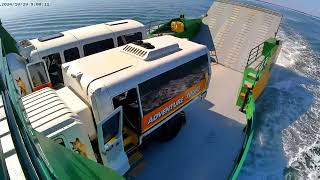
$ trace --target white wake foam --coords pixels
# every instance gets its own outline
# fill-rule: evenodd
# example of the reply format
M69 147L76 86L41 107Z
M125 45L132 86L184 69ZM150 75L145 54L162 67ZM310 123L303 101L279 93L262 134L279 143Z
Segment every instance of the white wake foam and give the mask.
M299 89L295 88L297 85L302 87L306 92L310 93L312 97L311 102L307 101L300 105L303 107L298 107L297 112L301 108L306 108L306 111L301 116L282 131L282 139L284 155L288 160L287 167L285 173L286 180L294 177L298 179L320 179L320 119L320 90L319 65L320 65L318 53L314 52L306 40L299 34L295 32L287 32L281 31L278 37L284 41L281 53L278 60L277 64L286 67L303 76L308 78L308 80L300 81L294 80L290 80L283 82L278 82L273 85L280 90L291 91L298 93ZM300 96L302 97L301 101L304 101L308 97Z
M318 56L310 47L307 40L293 29L290 31L281 29L277 37L283 41L281 50L276 64L280 66L273 70L269 84L262 96L257 103L256 132L245 166L241 174L240 179L282 179L285 177L287 179L319 179L320 155L314 152L320 152L320 144L319 137L315 135L320 133L320 80L317 76L319 65Z
M278 37L281 41L282 39L282 48L280 52L279 56L277 60L277 64L282 66L287 67L291 66L296 62L298 61L301 55L301 52L305 51L307 48L307 43L303 38L302 36L296 33L293 35L288 35L285 31L281 30L280 32L279 30Z

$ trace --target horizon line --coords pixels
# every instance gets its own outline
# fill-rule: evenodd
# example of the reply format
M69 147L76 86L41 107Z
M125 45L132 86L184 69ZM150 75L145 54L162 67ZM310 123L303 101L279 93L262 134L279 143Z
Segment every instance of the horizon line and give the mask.
M318 20L320 20L320 14L319 16L317 15L310 14L306 12L304 12L300 10L295 9L281 5L270 2L267 2L263 0L252 0L254 1L263 3L272 5L280 7L286 9L302 14L313 17L314 18Z

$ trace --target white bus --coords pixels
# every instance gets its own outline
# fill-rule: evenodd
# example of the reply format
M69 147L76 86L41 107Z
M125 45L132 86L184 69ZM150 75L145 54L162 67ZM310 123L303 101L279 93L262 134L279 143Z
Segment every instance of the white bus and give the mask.
M80 153L117 171L121 174L127 172L130 166L128 156L147 139L151 137L164 141L170 140L176 136L185 121L183 110L193 102L205 97L211 74L210 61L207 48L205 46L171 36L161 36L123 46L82 58L62 65L62 73L66 87L60 89L56 91L46 89L38 91L23 98L26 110L31 118L31 123L35 129L61 144L68 146L71 142L82 142L83 148ZM69 125L76 120L70 120L69 115L64 121L62 118L66 112L77 114L79 118L77 126L83 126L78 128ZM58 101L49 103L50 97L60 97L70 110L65 110ZM59 128L46 124L56 124L55 121L59 124ZM52 109L63 109L60 114Z
M23 40L17 43L17 45L21 58L16 55L8 55L8 57L12 63L8 64L17 81L23 81L27 92L23 91L24 95L40 89L44 87L52 87L57 88L63 86L63 80L61 72L61 64L68 62L106 50L139 40L146 39L147 36L145 26L139 22L132 20L122 20L118 21L88 26L70 30L36 39L28 40ZM21 68L26 69L26 73L14 73L17 71L21 71Z

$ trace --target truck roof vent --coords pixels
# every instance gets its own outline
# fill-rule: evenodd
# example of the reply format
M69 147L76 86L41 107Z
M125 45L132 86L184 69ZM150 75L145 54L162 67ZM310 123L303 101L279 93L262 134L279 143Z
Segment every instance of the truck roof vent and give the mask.
M130 45L126 45L123 49L123 51L129 53L129 54L133 54L140 57L144 57L148 52L144 50L134 46L132 46L129 44Z
M179 45L176 43L171 42L155 44L152 44L149 42L139 40L133 43L127 45L121 50L124 52L135 56L145 60L147 61L162 57L178 51L182 49L179 48Z

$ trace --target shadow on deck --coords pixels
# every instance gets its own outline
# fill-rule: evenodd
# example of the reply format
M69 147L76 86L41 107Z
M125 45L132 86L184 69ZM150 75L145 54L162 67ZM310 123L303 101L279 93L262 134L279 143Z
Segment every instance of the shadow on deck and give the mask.
M151 143L143 150L145 167L143 171L138 175L137 179L212 179L213 177L219 179L226 179L233 167L234 160L238 154L240 148L244 137L242 130L244 125L238 122L228 118L211 110L214 105L210 102L206 100L194 103L186 109L187 123L175 139L166 143Z

